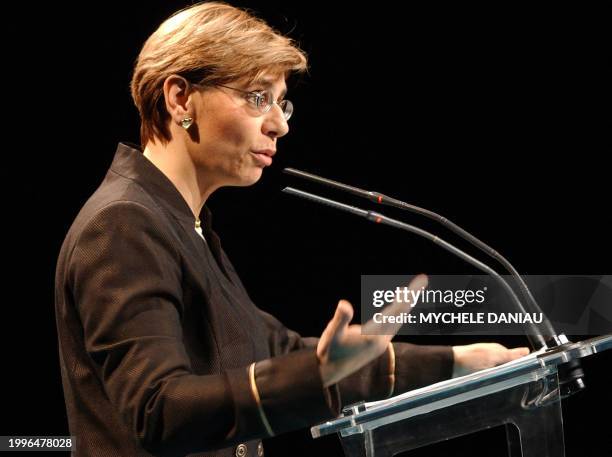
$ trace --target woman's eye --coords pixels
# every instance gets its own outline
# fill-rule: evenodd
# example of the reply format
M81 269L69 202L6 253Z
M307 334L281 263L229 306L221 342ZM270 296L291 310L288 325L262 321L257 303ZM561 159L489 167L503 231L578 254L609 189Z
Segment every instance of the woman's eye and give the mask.
M264 97L266 95L262 92L256 91L254 91L250 93L248 97L250 101L256 104L261 103L260 99L261 101Z

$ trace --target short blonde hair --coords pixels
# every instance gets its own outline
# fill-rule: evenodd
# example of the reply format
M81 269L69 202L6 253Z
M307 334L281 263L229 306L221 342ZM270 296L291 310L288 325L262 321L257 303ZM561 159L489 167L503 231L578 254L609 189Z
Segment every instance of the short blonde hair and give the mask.
M291 39L280 34L264 22L247 11L219 2L206 2L191 6L176 13L166 20L146 41L137 59L131 83L131 94L141 118L141 141L143 148L148 141L159 139L163 143L170 141L171 135L168 126L169 114L166 109L163 93L163 83L168 76L175 74L183 76L189 81L204 84L221 84L241 79L255 81L265 73L288 75L292 72L304 72L307 68L306 54Z

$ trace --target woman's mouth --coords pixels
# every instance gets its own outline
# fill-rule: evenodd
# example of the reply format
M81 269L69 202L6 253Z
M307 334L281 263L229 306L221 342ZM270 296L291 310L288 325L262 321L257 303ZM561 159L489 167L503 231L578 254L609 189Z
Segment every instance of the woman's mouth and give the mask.
M272 155L274 155L275 151L269 150L266 150L262 151L256 151L258 152L251 151L251 153L255 158L256 161L262 166L270 166L272 163Z

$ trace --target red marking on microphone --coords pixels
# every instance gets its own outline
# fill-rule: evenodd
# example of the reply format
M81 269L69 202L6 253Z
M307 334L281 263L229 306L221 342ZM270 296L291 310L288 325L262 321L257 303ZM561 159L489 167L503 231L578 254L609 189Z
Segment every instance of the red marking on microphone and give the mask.
M376 223L380 223L382 219L380 218L382 217L377 217L375 221Z
M378 196L378 203L382 203L383 198L382 196Z

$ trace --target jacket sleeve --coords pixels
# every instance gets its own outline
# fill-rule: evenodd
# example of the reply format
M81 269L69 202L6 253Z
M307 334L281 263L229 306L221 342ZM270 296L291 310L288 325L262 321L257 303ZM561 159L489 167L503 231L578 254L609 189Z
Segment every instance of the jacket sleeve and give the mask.
M411 390L438 382L452 377L453 359L452 349L448 346L423 345L398 342L391 343L385 353L326 391L326 396L335 411L347 405L358 402L379 400ZM302 337L296 332L288 329L272 315L260 310L261 315L268 325L269 333L269 342L271 354L282 354L307 347L317 348L318 338Z
M451 346L419 345L397 342L391 343L384 354L353 374L339 382L339 386L342 407L362 401L373 401L383 399L438 382L452 377L453 359Z
M305 427L337 415L338 411L331 409L322 384L314 348L305 346L253 364L212 375L195 375L183 342L181 319L183 315L181 258L167 229L147 207L135 202L122 201L112 203L96 213L85 225L77 239L68 263L68 281L83 327L83 340L97 376L109 400L143 448L157 455L178 455L230 446L235 443Z

